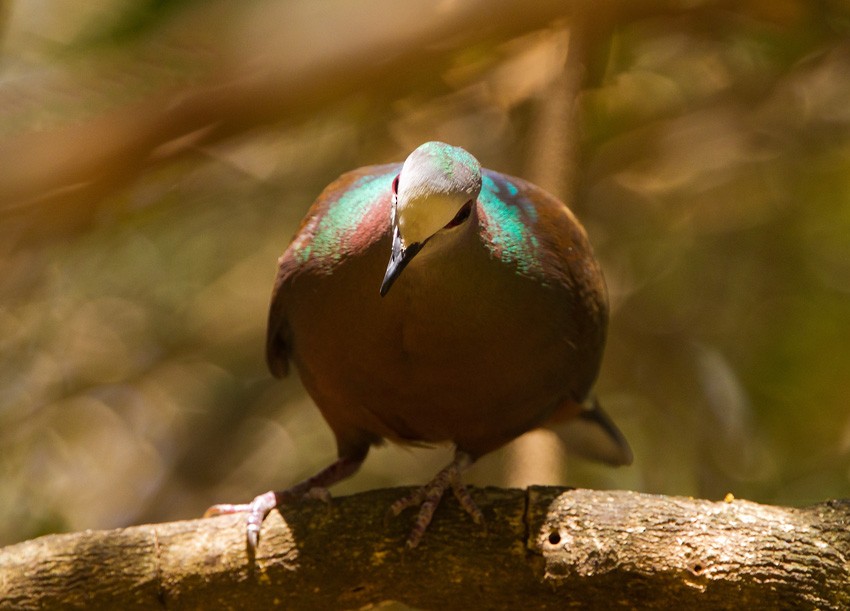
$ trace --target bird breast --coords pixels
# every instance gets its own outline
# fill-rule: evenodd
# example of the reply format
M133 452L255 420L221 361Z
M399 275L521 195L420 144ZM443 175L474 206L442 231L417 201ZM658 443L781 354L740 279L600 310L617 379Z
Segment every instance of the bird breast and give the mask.
M435 442L452 441L473 454L489 451L538 424L564 398L588 390L596 374L601 346L578 346L584 334L570 293L516 272L493 255L480 238L479 230L471 225L468 231L447 245L428 244L383 299L377 291L389 251L389 241L383 238L361 256L351 257L335 269L333 283L319 277L306 279L289 307L294 357L305 385L333 429L356 423L372 434L398 441ZM576 358L591 363L590 368L576 363Z

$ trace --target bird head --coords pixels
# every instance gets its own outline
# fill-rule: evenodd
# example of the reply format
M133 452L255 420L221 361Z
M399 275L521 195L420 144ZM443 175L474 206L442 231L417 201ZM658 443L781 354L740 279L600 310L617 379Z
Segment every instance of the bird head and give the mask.
M405 161L399 174L393 182L392 233L392 252L380 292L383 297L407 265L422 249L429 240L438 233L453 231L468 219L481 189L482 180L480 163L472 155L463 149L440 142L427 142L413 151Z

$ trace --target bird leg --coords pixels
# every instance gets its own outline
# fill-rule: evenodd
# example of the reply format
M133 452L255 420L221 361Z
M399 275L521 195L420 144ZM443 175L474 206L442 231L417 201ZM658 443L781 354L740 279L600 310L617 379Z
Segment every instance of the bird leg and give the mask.
M475 503L461 479L462 472L474 462L473 458L465 452L457 451L454 460L434 477L431 481L408 496L398 500L389 509L390 514L397 516L406 509L413 506L420 506L419 513L407 541L407 547L412 549L418 545L422 538L445 491L451 487L460 505L473 519L476 524L483 523L483 514Z
M365 458L365 454L361 456L341 456L333 463L316 474L282 491L269 491L254 498L252 502L244 504L216 504L205 511L204 517L209 517L226 514L248 512L246 529L248 549L254 552L258 544L261 524L273 508L308 497L327 500L331 497L326 488L350 476L358 470Z

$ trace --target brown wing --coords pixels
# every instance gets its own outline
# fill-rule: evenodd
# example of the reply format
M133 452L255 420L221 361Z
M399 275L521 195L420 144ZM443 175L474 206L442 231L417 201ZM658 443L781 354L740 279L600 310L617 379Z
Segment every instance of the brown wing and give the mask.
M494 256L514 267L519 274L536 278L553 289L563 292L564 310L560 328L566 332L581 358L571 364L571 375L577 382L572 399L580 403L584 401L597 375L605 341L608 311L606 290L603 277L583 227L565 204L539 187L522 179L485 169L482 193L479 199L482 222L482 235Z
M291 339L289 326L285 311L285 305L283 299L285 292L281 290L291 274L295 271L291 266L284 266L284 256L279 261L278 271L274 285L268 319L266 349L266 358L269 369L274 376L280 378L284 377L288 374Z
M300 274L311 273L328 274L349 253L379 238L390 229L389 218L378 218L367 224L361 222L374 207L390 197L392 178L400 171L401 164L387 164L360 168L344 174L325 188L309 209L287 249L279 259L269 311L266 346L266 360L271 373L278 378L288 374L293 339L287 317L287 297L292 280ZM350 231L343 231L350 239L337 239L341 229L338 222L348 223ZM323 222L332 210L333 222ZM347 207L342 212L337 206Z

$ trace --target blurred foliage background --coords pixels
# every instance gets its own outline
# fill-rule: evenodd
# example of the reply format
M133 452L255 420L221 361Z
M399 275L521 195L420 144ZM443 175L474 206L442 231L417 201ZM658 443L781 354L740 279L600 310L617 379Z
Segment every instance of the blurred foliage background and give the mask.
M479 462L466 479L477 485L567 484L719 498L728 493L766 503L801 504L847 495L850 460L850 7L846 0L572 2L329 0L172 0L6 0L0 8L0 544L51 532L196 517L214 502L237 502L311 474L334 458L333 438L296 378L273 381L263 362L264 324L276 262L305 210L324 185L349 168L401 159L425 139L440 139L466 147L488 167L534 180L566 199L586 225L608 281L614 315L598 394L635 447L635 465L618 470L567 460L547 438L532 434ZM422 483L449 459L449 451L391 448L374 450L360 475L334 489L337 495L380 486Z

